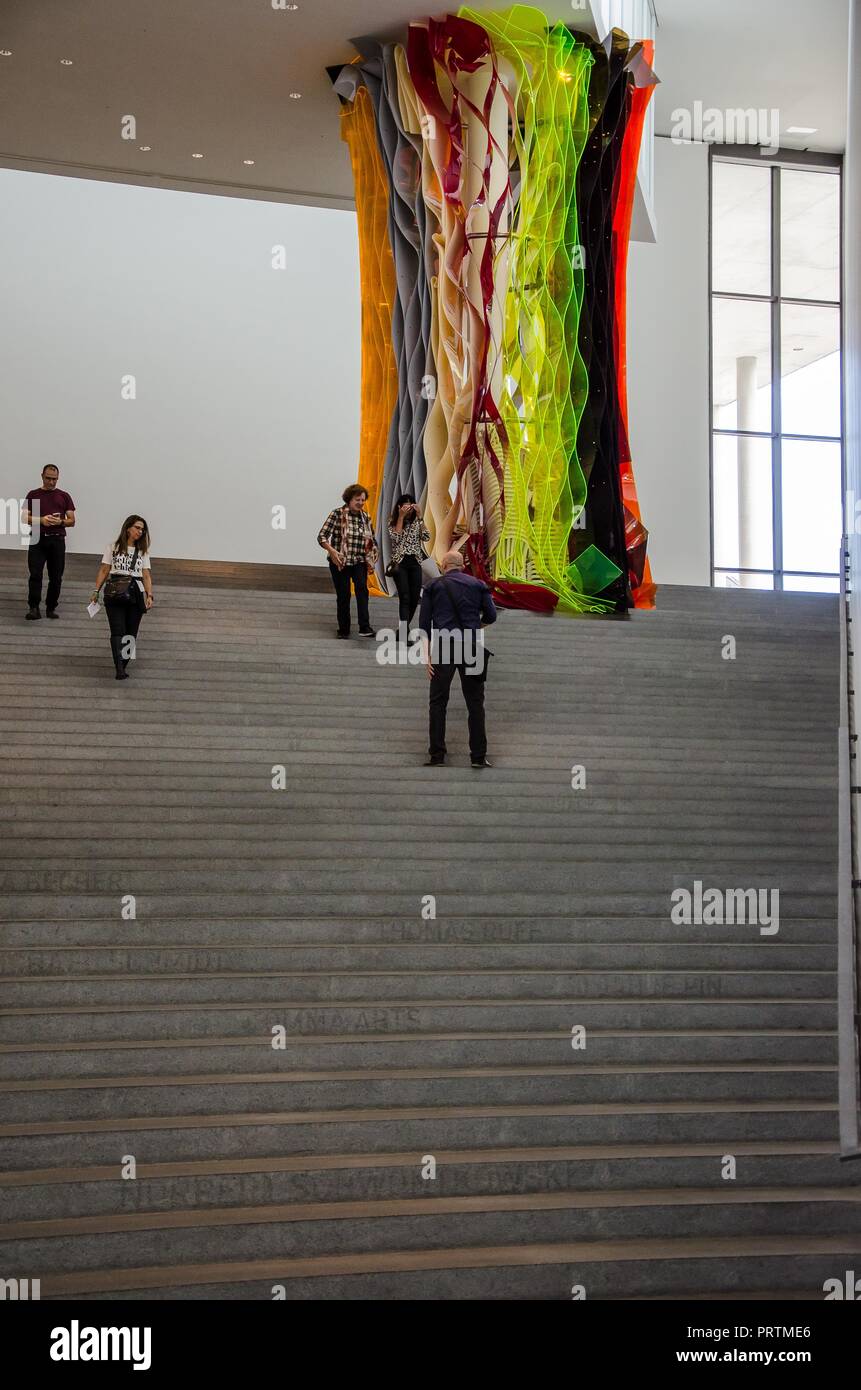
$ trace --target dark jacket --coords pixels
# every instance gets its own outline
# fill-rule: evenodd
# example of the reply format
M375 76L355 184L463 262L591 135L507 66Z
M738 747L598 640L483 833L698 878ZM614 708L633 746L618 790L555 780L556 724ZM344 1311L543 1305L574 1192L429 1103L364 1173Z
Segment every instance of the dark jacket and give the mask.
M453 570L431 582L423 591L418 627L429 637L432 629L452 631L467 630L475 631L483 625L489 625L496 621L497 614L488 586L481 581L461 571ZM458 617L446 587L455 591L457 604L463 617Z

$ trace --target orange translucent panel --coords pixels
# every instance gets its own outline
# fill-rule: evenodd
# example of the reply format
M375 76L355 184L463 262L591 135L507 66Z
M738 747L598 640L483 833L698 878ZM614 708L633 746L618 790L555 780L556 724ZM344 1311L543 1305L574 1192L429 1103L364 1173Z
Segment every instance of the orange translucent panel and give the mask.
M375 131L373 109L367 88L360 84L353 102L341 107L341 135L349 149L354 180L358 232L361 290L361 422L358 478L368 492L368 513L375 517L381 488L389 429L398 394L397 366L392 345L392 313L396 290L394 266L388 233L389 191ZM375 577L369 575L369 589L376 594L384 594Z

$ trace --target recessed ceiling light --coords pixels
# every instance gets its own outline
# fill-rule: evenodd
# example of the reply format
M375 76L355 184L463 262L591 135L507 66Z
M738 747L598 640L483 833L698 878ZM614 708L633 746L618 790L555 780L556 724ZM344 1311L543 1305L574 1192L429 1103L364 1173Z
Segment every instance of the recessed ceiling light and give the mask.
M65 59L60 60L61 65L69 66L73 65L73 60Z
M256 162L252 159L244 159L242 164L250 166Z
M6 57L8 56L12 56L11 50L2 49L4 50L0 50L0 56Z
M149 152L153 148L149 145L143 145L138 148L144 152Z
M204 157L203 153L194 153L193 152L192 157L196 159L200 159L204 158Z
M289 95L291 99L301 99L302 94L298 92L290 92Z
M814 127L790 126L786 128L785 134L791 134L804 135L817 133L818 129Z

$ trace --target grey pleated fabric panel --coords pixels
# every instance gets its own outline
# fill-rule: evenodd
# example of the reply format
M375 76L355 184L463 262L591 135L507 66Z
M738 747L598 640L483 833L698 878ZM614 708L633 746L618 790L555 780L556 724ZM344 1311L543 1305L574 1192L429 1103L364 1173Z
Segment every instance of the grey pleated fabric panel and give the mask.
M401 123L394 44L382 45L371 39L352 40L363 59L353 70L359 72L367 87L374 111L378 143L390 183L389 236L394 262L397 292L393 309L392 340L398 371L398 399L390 428L376 520L381 552L380 577L391 555L387 524L396 496L407 490L420 499L427 483L423 439L430 403L422 389L424 378L435 373L431 348L432 308L426 269L426 250L434 251L421 186L421 136L408 133Z

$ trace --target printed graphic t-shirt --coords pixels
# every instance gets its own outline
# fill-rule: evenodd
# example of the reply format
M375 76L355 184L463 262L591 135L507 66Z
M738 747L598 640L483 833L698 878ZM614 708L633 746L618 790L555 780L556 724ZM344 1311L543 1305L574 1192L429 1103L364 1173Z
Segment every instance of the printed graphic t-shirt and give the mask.
M138 552L135 559L135 547L129 546L125 554L113 551L112 547L108 547L103 554L101 563L111 566L110 573L125 576L129 576L137 580L139 587L143 589L141 578L143 571L151 569L150 559L149 555Z

